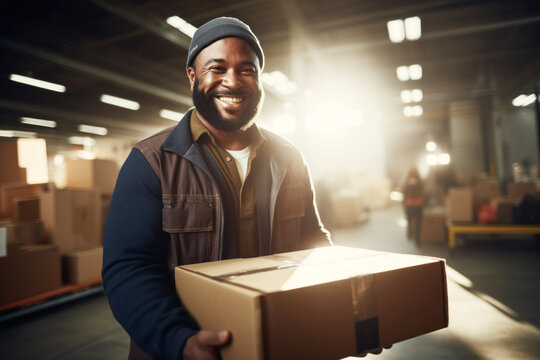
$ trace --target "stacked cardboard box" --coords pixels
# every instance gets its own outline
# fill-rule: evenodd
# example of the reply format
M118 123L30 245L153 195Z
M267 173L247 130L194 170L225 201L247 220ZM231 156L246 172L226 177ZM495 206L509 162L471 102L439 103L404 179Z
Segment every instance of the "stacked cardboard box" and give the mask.
M26 182L26 169L19 167L19 163L18 148L17 141L11 141L7 142L0 142L0 162L1 166L0 177L0 184L7 183L15 183Z
M525 195L534 195L539 189L540 185L535 182L511 182L507 184L507 193L508 197L515 201L519 202L522 201Z
M301 359L320 360L337 359L382 347L429 332L446 327L448 323L447 295L444 260L440 259L380 252L336 246L256 258L230 260L182 266L175 268L176 289L181 300L202 329L230 329L234 341L221 350L222 359L248 360Z
M61 262L59 249L53 245L30 245L8 244L4 256L0 256L0 305L8 304L32 296L61 287Z
M46 183L38 184L16 183L0 185L0 208L3 218L8 218L14 221L34 220L39 218L39 213L38 200L36 200L42 192L52 185ZM38 213L36 218L36 212Z
M491 200L500 196L500 189L498 181L494 179L486 179L480 180L473 186L473 197L475 214L482 203L489 203Z
M102 234L100 226L101 222L101 211L100 196L96 190L57 189L53 187L49 188L40 195L40 209L41 217L44 223L46 235L49 241L59 247L62 254L66 254L78 250L96 247L101 245Z
M39 220L33 220L35 221L21 222L0 221L0 229L4 229L5 238L6 244L42 244L45 242L44 233L44 228L43 223Z
M112 160L100 159L89 160L81 159L66 159L66 188L89 189L97 189L100 194L107 194L109 195L113 193L117 177L119 172L119 168L117 162Z
M470 223L474 222L474 211L473 192L471 187L454 187L449 189L446 205L446 213L448 222L465 223Z
M63 256L64 282L74 284L79 284L90 281L95 280L100 278L101 272L103 253L103 249L101 246L95 248L73 252Z
M446 243L446 219L445 215L443 211L424 211L422 219L420 237L420 243L428 243L441 244Z

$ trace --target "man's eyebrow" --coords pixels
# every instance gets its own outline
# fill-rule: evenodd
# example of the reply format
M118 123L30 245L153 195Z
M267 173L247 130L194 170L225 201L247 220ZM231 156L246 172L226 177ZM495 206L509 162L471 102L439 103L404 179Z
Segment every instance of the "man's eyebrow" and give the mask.
M224 59L216 58L211 58L213 59L209 59L204 65L204 66L208 66L211 63L217 62L218 63L225 63L225 60Z

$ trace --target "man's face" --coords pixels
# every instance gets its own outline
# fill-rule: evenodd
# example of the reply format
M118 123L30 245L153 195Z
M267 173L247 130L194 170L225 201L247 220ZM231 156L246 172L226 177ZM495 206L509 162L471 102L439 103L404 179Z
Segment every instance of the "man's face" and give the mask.
M192 92L193 101L198 112L208 123L217 129L229 132L234 132L240 130L245 130L252 125L260 109L262 94L262 88L259 81L260 64L257 56L247 42L238 38L230 37L216 41L201 51L194 60L194 67L187 68Z

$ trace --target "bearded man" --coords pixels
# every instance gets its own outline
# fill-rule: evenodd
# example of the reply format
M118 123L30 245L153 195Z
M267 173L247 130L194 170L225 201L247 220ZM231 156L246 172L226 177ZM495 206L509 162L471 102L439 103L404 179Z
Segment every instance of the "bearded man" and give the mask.
M249 26L237 19L221 17L210 21L197 30L190 44L186 67L195 107L189 110L177 126L158 133L136 144L121 169L109 210L104 240L103 284L114 315L131 337L130 359L217 359L217 349L231 341L231 332L201 330L183 307L176 293L174 282L174 266L241 257L251 257L310 248L331 244L330 238L320 221L314 200L314 194L308 169L299 151L281 138L256 126L255 121L263 100L263 92L260 77L264 64L264 53Z

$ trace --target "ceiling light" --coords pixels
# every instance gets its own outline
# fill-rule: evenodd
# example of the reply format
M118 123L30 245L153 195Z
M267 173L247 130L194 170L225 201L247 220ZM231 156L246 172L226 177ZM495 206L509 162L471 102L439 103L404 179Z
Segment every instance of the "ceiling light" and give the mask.
M76 136L72 136L68 138L68 142L71 144L78 145L91 146L95 145L95 141L94 139L89 137Z
M411 92L412 97L412 101L414 102L418 102L422 101L423 97L423 93L422 90L418 89L413 89Z
M413 107L411 106L405 106L403 109L403 113L406 117L410 117L413 116Z
M183 19L178 16L175 15L168 18L166 20L167 23L180 31L191 38L193 38L193 36L197 28Z
M410 90L405 90L401 91L401 99L403 103L410 103L412 100L412 95Z
M140 108L140 104L137 102L130 100L117 97L105 94L101 95L100 100L104 103L132 110L137 110Z
M55 128L57 125L56 121L40 119L28 117L21 117L20 120L21 123L29 125L42 126L42 127Z
M438 156L435 154L428 154L425 159L428 166L433 166L437 165L438 161Z
M524 107L529 105L533 103L536 99L536 95L534 94L526 95L522 94L514 98L512 102L513 106L520 107L518 106Z
M159 114L161 116L160 117L171 120L175 121L179 121L183 118L184 114L184 113L177 112L166 109L162 109Z
M436 150L437 148L437 144L433 141L428 141L426 144L426 150L432 152Z
M408 67L408 75L409 75L411 80L418 80L422 78L422 69L421 65L417 64L413 64Z
M396 72L397 76L400 81L405 81L409 80L409 68L406 66L400 66L396 68Z
M421 36L421 22L420 17L416 16L414 17L406 18L404 22L405 28L405 33L408 40L416 40L420 38Z
M89 133L102 136L107 135L108 131L107 128L103 127L82 124L78 125L78 130L81 132Z
M390 40L394 43L398 43L402 42L405 38L405 30L403 20L399 19L397 20L392 20L387 22L387 28L389 35Z
M416 116L421 116L423 114L423 110L422 106L416 105L414 106L413 107L413 115Z
M37 79L16 74L10 74L10 80L28 85L45 89L57 92L65 92L66 90L65 86Z
M37 136L38 135L34 132L18 131L10 130L0 130L0 137L18 137L33 138Z
M448 165L450 162L450 155L447 153L442 153L438 155L438 163L441 165Z

